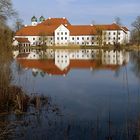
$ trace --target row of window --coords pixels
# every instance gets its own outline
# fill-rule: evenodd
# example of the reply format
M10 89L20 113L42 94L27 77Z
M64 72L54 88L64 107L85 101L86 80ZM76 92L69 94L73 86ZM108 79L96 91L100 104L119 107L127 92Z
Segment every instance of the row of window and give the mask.
M57 37L57 40L67 40L69 38L65 37L60 37L62 38ZM111 37L108 37L108 40L111 40ZM82 40L85 40L84 36L83 38L82 36ZM87 37L86 40L89 40L89 37ZM79 40L79 37L78 37L75 39ZM90 39L94 40L94 37L93 37ZM72 40L74 40L74 37L72 37ZM120 40L120 37L118 37L118 40ZM114 40L117 38L113 37ZM106 37L103 39L106 40ZM97 39L98 41L98 36Z
M65 32L60 32L62 33L57 32L57 35L67 35L69 33Z
M24 46L22 47L30 46L30 43L20 43L19 46Z
M118 32L113 32L113 35L120 35L122 33ZM111 35L111 32L109 32L108 31L108 35ZM107 32L104 32L104 36L105 34L106 36Z
M83 58L87 57L85 58L92 58L90 57L94 58L96 56L93 54L91 55L82 55L82 59ZM76 55L72 55L72 59L73 58L77 57L75 58L81 58L79 55L74 56ZM61 56L58 55L57 57L59 58ZM63 58L62 55L61 57ZM58 61L59 61L59 60L58 59ZM63 60L62 59L62 61L63 61ZM65 59L65 61L66 61L66 60Z
M91 38L87 37L82 37L82 40L89 40ZM81 38L79 37L75 38L78 40ZM74 36L73 38L72 36L72 40L75 40ZM94 37L91 37L92 40L94 40Z
M113 36L113 40L116 40L115 36L114 38ZM108 40L111 40L111 37L109 37ZM120 37L118 37L118 40L120 40ZM106 37L103 39L106 40Z
M60 37L62 38L57 37L57 40L61 40L59 39L63 40L67 40L69 38L65 37ZM49 38L45 37L43 38L39 37L39 40L47 40ZM89 40L90 38L88 37L82 37L82 40ZM76 40L80 40L80 37L76 37ZM94 40L95 38L96 37L92 37L91 36L91 40ZM75 40L75 37L72 37L72 40ZM51 40L53 40L52 36L50 39ZM112 37L107 38L110 40L111 38ZM33 40L36 40L34 37ZM107 37L103 38L106 39L106 38ZM120 39L120 37L117 38ZM97 38L98 40L98 37ZM115 37L114 38L115 40Z
M47 39L53 40L52 36L51 38L43 37L39 37L39 40L49 40ZM36 38L33 38L33 40L36 40Z
M67 37L60 37L62 38L57 37L57 40L61 40L59 39L63 40L67 40Z

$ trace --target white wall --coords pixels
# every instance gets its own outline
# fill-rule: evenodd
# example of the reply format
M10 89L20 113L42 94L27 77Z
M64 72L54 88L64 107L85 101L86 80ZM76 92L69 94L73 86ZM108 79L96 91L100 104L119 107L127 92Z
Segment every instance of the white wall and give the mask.
M60 25L55 31L55 45L57 46L61 46L66 45L66 47L69 43L69 40L70 32L64 25Z

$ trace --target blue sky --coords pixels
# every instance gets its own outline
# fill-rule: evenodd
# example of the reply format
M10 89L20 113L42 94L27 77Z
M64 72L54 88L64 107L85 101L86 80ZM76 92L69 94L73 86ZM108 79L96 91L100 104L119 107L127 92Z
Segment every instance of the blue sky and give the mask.
M51 17L64 17L68 18L72 25L73 24L91 24L93 20L94 22L98 24L106 24L111 23L113 22L115 17L117 16L121 18L122 23L127 26L130 27L132 22L135 20L138 15L140 15L140 0L50 0L13 0L14 8L19 12L19 16L24 20L24 24L30 24L30 20L33 15L37 16L38 17L42 15L46 18Z

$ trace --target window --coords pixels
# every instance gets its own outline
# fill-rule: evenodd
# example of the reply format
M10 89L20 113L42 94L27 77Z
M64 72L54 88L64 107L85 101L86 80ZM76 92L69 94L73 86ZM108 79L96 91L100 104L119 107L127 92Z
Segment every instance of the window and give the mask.
M87 37L87 40L89 40L89 37Z
M59 35L59 32L56 34Z
M77 40L79 40L79 37L77 37Z
M113 34L115 35L117 33L114 32Z
M115 36L113 39L115 40Z
M111 34L109 31L109 36Z
M63 37L61 37L61 40L63 40Z
M110 40L110 37L107 39Z
M67 37L65 37L65 40L67 40Z
M32 39L35 40L35 38Z
M65 32L65 35L67 35L67 32Z
M63 32L61 32L61 35L63 35Z
M74 40L74 37L72 37L72 40Z
M57 40L59 40L59 37L57 37Z
M94 37L92 37L92 40L94 40Z
M117 39L120 40L120 37Z
M84 37L82 37L82 40L84 40Z

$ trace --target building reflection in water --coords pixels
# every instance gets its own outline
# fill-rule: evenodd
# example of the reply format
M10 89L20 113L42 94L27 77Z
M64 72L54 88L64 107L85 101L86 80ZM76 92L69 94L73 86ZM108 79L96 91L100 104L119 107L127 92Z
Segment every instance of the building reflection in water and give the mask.
M122 66L128 63L129 61L129 52L127 52L123 50L113 50L85 49L76 49L78 50L72 49L64 49L66 50L61 49L51 50L53 49L48 49L45 51L33 50L29 52L17 54L17 57L16 57L18 61L22 66L23 68L27 68L32 69L34 74L39 72L43 75L46 73L50 75L65 75L72 69L87 69L91 70L102 69L112 70L116 71L117 70Z

